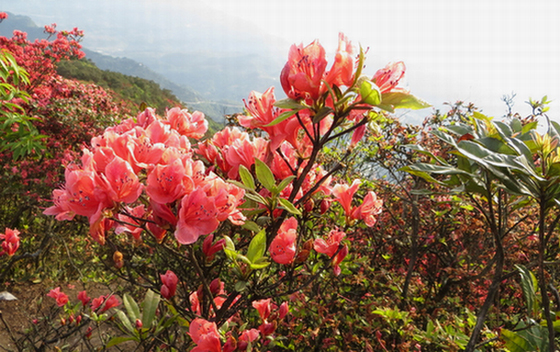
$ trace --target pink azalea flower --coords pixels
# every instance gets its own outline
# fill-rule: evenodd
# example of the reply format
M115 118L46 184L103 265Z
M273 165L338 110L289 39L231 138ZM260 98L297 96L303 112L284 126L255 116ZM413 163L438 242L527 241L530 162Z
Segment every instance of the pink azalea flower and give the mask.
M219 222L216 217L217 211L213 199L208 197L204 191L200 189L195 189L190 195L183 197L178 215L179 217L175 234L177 241L182 244L190 244L196 242L199 236L208 234L217 229Z
M237 225L243 225L245 218L241 212L241 211L236 208L243 203L244 190L232 184L226 182L212 173L206 178L206 183L203 188L208 197L212 197L218 214L216 216L218 221L224 221L228 219L233 223Z
M91 298L87 296L87 292L84 290L79 292L77 297L82 303L84 307L88 304L91 299Z
M271 313L271 299L269 298L267 299L263 299L256 301L252 302L252 306L257 310L262 320L265 321L267 320Z
M243 331L239 337L239 340L237 344L238 349L236 350L241 351L246 351L249 343L254 341L258 338L260 334L259 330L255 329L249 329L251 330L247 330Z
M93 299L91 305L91 309L94 310L94 311L98 309L102 306L100 313L102 313L114 307L116 307L120 305L121 304L117 297L113 295L107 298L107 295L103 296Z
M321 82L326 68L327 62L324 48L316 41L305 47L301 43L299 46L294 45L290 48L288 60L281 73L280 78L281 84L287 96L292 99L317 99L320 94Z
M287 314L289 311L289 309L288 302L284 302L280 305L279 310L279 319L283 319Z
M333 258L332 261L333 271L336 276L340 275L341 271L341 269L339 265L347 255L348 253L348 248L345 244Z
M195 318L190 324L189 330L189 334L194 342L197 346L190 351L199 352L222 352L221 347L220 336L215 323L206 321L206 320L199 318Z
M322 238L315 239L314 245L314 249L318 252L326 255L332 257L338 250L340 243L346 236L344 232L337 229L332 229L329 233L326 238L326 240Z
M343 33L339 33L339 43L337 52L335 56L335 61L332 67L324 79L329 85L344 86L352 86L354 79L354 64L355 60L354 53L354 48L349 40Z
M352 218L357 219L363 220L367 226L372 227L376 222L376 216L380 214L382 210L383 201L377 198L376 194L372 190L365 196L361 205L352 211Z
M332 262L333 268L335 275L339 275L341 271L339 265L346 256L348 252L347 246L345 244L341 249L341 241L345 238L346 234L338 229L333 229L327 236L326 240L322 238L316 239L314 243L314 249L318 252L326 255L332 258Z
M273 126L265 127L270 123L276 119L283 111L273 106L276 100L274 94L274 86L261 94L255 91L250 92L248 101L244 101L246 109L251 116L238 116L239 124L248 128L259 128L267 132L270 138L270 149L275 151L282 142L286 140L294 146L297 139L297 134L301 127L300 123L295 116L293 116L280 123Z
M63 220L72 220L76 214L71 210L70 205L68 199L68 195L66 191L62 189L54 189L53 192L52 198L54 205L44 210L43 214L48 215L55 215L55 218L60 221Z
M214 234L210 234L204 239L202 249L204 254L208 260L212 260L215 254L220 251L225 247L225 239L221 239L213 243L214 238Z
M361 183L361 181L357 179L353 181L351 186L344 184L336 184L332 189L332 194L335 198L341 205L345 211L346 215L350 216L352 209L352 200L355 193L358 189Z
M143 229L139 226L141 225L137 219L143 217L146 212L144 205L140 205L134 208L125 207L126 212L134 218L119 213L117 216L118 220L122 222L117 224L115 228L115 233L118 234L125 232L130 233L135 239L139 240Z
M386 93L400 91L405 91L399 88L395 88L404 75L406 69L405 64L401 61L402 62L390 63L384 68L377 71L373 77L372 81L378 86L381 93Z
M90 217L97 213L102 208L108 207L112 204L107 198L105 192L100 189L95 179L95 173L91 171L81 170L73 170L67 169L65 173L67 198L67 206L76 214Z
M116 307L120 305L121 303L116 295L112 295L106 299L104 306L101 310L101 312L104 312L114 307Z
M192 181L186 175L184 165L180 159L175 159L175 161L167 165L157 165L148 172L146 192L153 201L162 204L172 203L185 195L188 187L192 189L193 185Z
M68 296L60 291L60 287L56 287L56 288L51 290L46 296L51 297L55 299L58 306L62 307L68 303Z
M205 118L203 113L197 111L191 114L185 109L176 108L169 109L166 116L173 129L177 130L180 134L191 138L198 139L202 138L208 129L208 123Z
M5 227L5 233L3 234L0 233L0 239L3 239L2 246L2 252L0 252L0 255L7 254L12 257L20 246L20 240L19 236L20 232L17 229L13 230Z
M351 142L349 147L352 148L354 148L363 137L365 134L367 126L367 124L363 124L355 129L352 135Z
M162 286L160 291L162 296L167 299L171 299L175 294L178 281L177 277L171 270L167 270L166 274L160 276L162 282Z
M137 200L143 190L143 186L140 182L136 174L129 163L121 158L117 156L108 164L102 177L106 182L108 195L113 201L118 202L131 203Z
M277 234L270 244L269 251L273 260L280 264L288 265L292 263L294 259L296 251L297 225L297 221L293 216L283 222Z

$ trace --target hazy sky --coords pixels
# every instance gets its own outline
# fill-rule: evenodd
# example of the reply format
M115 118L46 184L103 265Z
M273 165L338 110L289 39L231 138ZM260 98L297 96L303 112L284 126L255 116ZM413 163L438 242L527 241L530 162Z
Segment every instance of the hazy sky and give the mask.
M523 1L517 0L443 0L417 1L395 0L388 1L360 0L333 1L329 0L288 0L242 1L215 0L208 2L216 14L226 15L221 19L235 26L235 17L254 24L261 31L285 40L286 45L293 42L307 44L316 38L331 51L336 49L337 32L342 31L355 42L369 48L368 61L371 70L388 61L404 61L407 66L407 84L412 91L435 104L458 100L473 101L490 115L501 116L506 109L500 98L505 94L516 92L515 107L525 113L530 111L524 102L530 97L539 99L546 94L553 100L551 117L560 115L560 1L550 0Z
M145 26L150 26L150 21L168 21L168 31L199 27L205 31L218 30L223 34L214 33L212 38L227 37L228 28L266 36L277 49L278 55L286 57L291 43L308 43L317 38L331 54L336 50L338 32L343 32L355 43L369 49L366 72L370 74L390 61L405 61L407 68L405 85L419 96L435 105L458 100L472 101L490 115L499 117L505 113L505 106L500 99L505 94L517 93L514 110L527 114L530 110L524 102L530 97L539 99L546 94L553 102L550 116L560 121L560 0L461 0L392 0L388 1L366 0L156 0L99 0L94 3L108 7L107 16L121 16L124 22L132 16L146 16ZM70 9L58 8L60 1L42 0L35 8L35 19L44 15L38 11L46 11L44 4L49 3L50 18ZM1 10L24 6L37 0L2 0ZM68 6L80 7L87 0L73 0ZM95 33L95 27L79 26L88 33ZM59 22L59 28L67 28L75 24ZM153 13L164 8L173 10L159 13L157 19ZM43 25L48 22L45 15L36 23Z

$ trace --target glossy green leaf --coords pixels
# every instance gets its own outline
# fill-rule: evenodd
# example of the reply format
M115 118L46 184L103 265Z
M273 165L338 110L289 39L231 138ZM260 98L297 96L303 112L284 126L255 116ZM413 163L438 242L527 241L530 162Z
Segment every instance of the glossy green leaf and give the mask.
M123 303L127 311L128 316L130 317L133 322L140 318L140 310L138 305L133 298L129 295L125 293L123 296Z
M273 193L276 187L274 175L268 166L264 162L259 159L255 159L255 170L258 181L268 190Z
M531 351L531 346L527 340L515 332L505 329L501 329L501 335L505 342L506 346L510 352L524 352Z
M282 198L278 198L278 200L284 209L288 211L290 213L296 215L301 215L301 213L289 200Z
M241 227L254 232L258 232L262 230L261 229L255 222L247 220L244 223Z
M277 192L278 194L282 192L295 178L295 176L291 175L293 176L289 176L282 180L277 187Z
M315 115L312 120L314 124L317 124L330 114L334 112L335 111L331 108L327 106L323 106Z
M137 340L137 338L128 336L116 336L118 337L113 337L105 346L105 348L109 348L117 345L124 342L135 340Z
M535 317L538 313L537 296L536 291L536 287L538 287L538 283L536 278L532 272L528 270L525 266L521 265L514 265L519 272L521 279L521 285L527 308L530 317Z
M155 293L151 290L148 290L143 303L143 307L142 322L145 328L150 328L154 319L158 305L160 300L160 296Z
M250 172L245 166L241 165L239 167L239 174L243 184L246 188L254 190L255 188L255 184L254 179Z
M263 228L258 234L254 236L249 245L247 252L247 257L251 263L254 263L261 258L264 254L266 250L266 232Z
M135 330L135 329L132 324L127 315L121 310L117 310L116 313L117 316L123 325L129 332L133 333Z
M415 96L411 94L404 92L391 92L382 94L380 108L392 112L396 109L410 109L415 110L427 108L431 106L430 104Z
M256 270L258 270L266 267L270 265L270 262L266 260L266 257L262 257L258 260L250 264L251 269Z
M368 80L363 80L360 86L360 93L362 101L367 104L374 106L378 106L381 102L381 94L378 87L372 81Z
M234 242L232 240L229 236L224 236L225 242L225 244L224 251L226 255L230 260L235 261L237 257L237 254Z
M235 283L235 289L237 292L241 292L245 291L248 285L249 284L245 281L239 281Z
M245 198L256 202L260 204L267 205L268 203L264 197L257 193L252 193L249 192L245 193Z
M285 99L275 101L273 105L281 109L294 109L298 110L305 109L306 107L302 105L297 101L292 99L287 98Z
M302 109L296 109L294 110L288 110L281 113L278 117L268 124L263 127L270 127L278 124L286 120L294 115L300 111Z

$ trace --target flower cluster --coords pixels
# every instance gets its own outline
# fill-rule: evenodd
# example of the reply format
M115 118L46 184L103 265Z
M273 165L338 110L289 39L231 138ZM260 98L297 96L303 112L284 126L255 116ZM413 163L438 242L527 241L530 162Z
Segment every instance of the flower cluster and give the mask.
M165 119L161 119L149 108L135 119L129 119L114 127L107 128L103 135L92 139L92 150L83 149L82 167L74 165L67 168L65 176L66 182L64 187L53 192L55 205L45 210L45 214L56 215L57 219L71 220L76 214L88 217L90 225L90 233L97 242L104 244L106 232L113 228L118 232L129 232L138 238L138 229L149 229L160 242L170 224L175 227L175 237L179 243L188 244L195 242L199 236L213 232L221 222L227 219L236 224L243 224L244 217L237 208L241 203L244 191L236 186L229 184L211 172L207 173L202 162L193 160L189 137L201 137L207 129L207 123L199 113L192 114L178 108L169 110ZM143 197L145 204L138 200Z
M397 85L405 72L403 63L390 64L370 78L361 76L364 52L358 52L342 33L334 62L328 71L324 48L316 41L306 47L293 45L281 76L281 82L288 99L277 101L272 87L263 93L251 92L245 104L247 115L237 115L240 127L227 127L193 146L192 141L202 138L208 126L203 114L177 108L168 110L163 118L148 108L136 117L106 129L102 135L92 138L90 147L82 150L81 165L71 163L66 167L64 187L52 191L54 204L43 212L60 220L72 220L76 215L88 217L91 237L103 245L112 233L129 233L135 244L150 235L155 241L144 241L151 253L158 253L160 246L176 257L164 264L172 269L152 279L152 285L170 305L188 301L190 306L179 310L190 320L189 335L196 347L192 351L243 351L260 337L262 345L273 339L279 323L289 313L287 303L276 306L269 297L277 293L287 297L292 287L303 287L320 275L309 272L332 267L335 275L342 273L341 264L349 251L347 231L364 225L373 227L383 205L373 191L366 192L361 203L355 195L361 183L358 179L349 185L335 174L343 168L344 160L366 133L368 124L387 110L404 106L414 108L422 105ZM227 321L239 327L244 306L257 308L261 321L258 329L218 332ZM347 154L336 164L323 164L322 156L336 139ZM126 249L121 242L113 257L116 266L119 270L125 265ZM191 265L195 274L170 266L184 261ZM110 306L111 296L93 299L92 306L100 307L102 299ZM86 304L90 299L84 295L79 299ZM174 234L175 241L166 240L168 234ZM145 322L139 321L135 326L140 330ZM328 256L330 261L324 261L320 254Z

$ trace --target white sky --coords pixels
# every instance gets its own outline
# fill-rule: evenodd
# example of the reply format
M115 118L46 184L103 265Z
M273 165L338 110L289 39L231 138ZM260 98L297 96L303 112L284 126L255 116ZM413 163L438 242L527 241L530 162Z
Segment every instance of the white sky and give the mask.
M404 61L407 66L406 84L415 93L431 103L440 106L443 102L459 100L472 101L490 115L499 117L505 113L505 104L499 99L506 94L517 93L514 109L525 114L529 112L528 105L523 103L530 97L539 99L546 94L552 102L550 116L556 119L560 112L560 1L552 0L471 0L467 1L447 0L412 1L400 0L385 1L367 0L247 0L243 1L213 0L204 3L213 8L213 16L233 26L240 20L252 23L262 32L285 40L285 55L291 43L308 43L317 38L330 53L337 48L337 34L342 30L353 42L369 48L367 64L372 73L388 61Z

